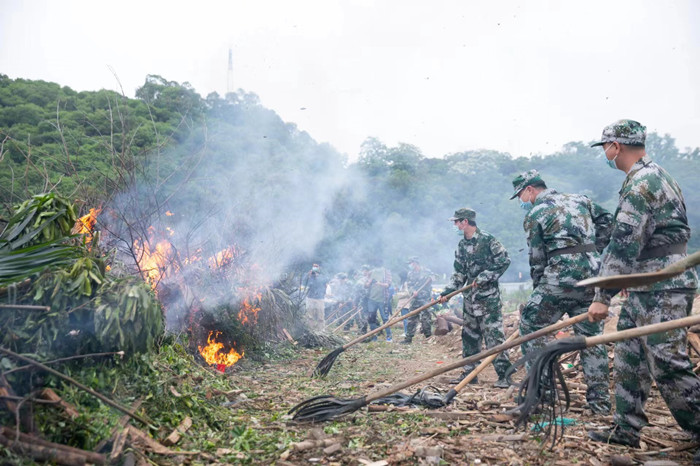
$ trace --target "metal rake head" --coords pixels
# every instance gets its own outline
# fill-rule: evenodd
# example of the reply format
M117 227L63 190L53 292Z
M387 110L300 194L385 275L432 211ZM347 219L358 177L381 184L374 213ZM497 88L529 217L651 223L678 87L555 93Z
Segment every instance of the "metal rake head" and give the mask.
M396 406L412 406L425 407L431 409L435 409L447 406L440 391L440 390L434 387L429 386L415 392L415 393L411 395L399 392L378 399L371 402L371 404L388 404Z
M331 352L322 359L318 364L314 370L312 377L323 377L328 374L339 355L344 351L344 347L339 347Z
M292 419L298 422L321 422L339 417L354 412L367 405L365 397L350 399L343 399L334 397L330 395L321 395L306 400L293 407L288 414L293 415Z
M528 361L532 361L530 370L520 385L518 396L518 406L510 412L520 415L516 421L516 427L526 427L532 416L537 416L535 421L542 431L545 439L552 437L552 447L563 434L564 424L557 421L557 412L561 413L567 410L570 404L569 393L559 363L559 357L565 353L586 349L586 341L584 337L573 337L559 340L550 343L543 348L527 355L514 364L507 374L509 378L514 371ZM565 404L563 407L560 398L560 391L564 393Z

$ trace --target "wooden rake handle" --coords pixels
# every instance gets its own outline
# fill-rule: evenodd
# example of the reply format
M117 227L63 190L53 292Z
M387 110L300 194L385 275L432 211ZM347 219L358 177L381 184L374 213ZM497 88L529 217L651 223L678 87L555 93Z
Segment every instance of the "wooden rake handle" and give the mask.
M586 347L589 347L601 344L621 341L650 335L651 334L660 333L685 327L690 327L700 323L700 314L695 314L688 317L658 323L610 333L585 338Z
M324 329L327 329L339 322L340 322L357 309L357 306L354 306L348 311L340 316L339 315L336 319L335 317L331 320L329 319L330 321L325 327Z
M369 395L365 398L367 403L389 395L403 389L454 369L459 368L465 365L477 362L489 356L497 354L531 340L541 337L559 329L579 323L588 319L588 314L584 313L572 318L561 321L539 330L493 347L482 352L459 360L443 366L430 372L422 374L410 379ZM455 293L462 291L458 289Z
M474 369L461 381L453 388L457 394L468 384L494 360L497 358L500 353L496 353L498 354L493 354L485 359ZM519 332L516 330L505 340L504 344L511 342L518 337Z
M392 317L385 323L379 327L347 343L342 347L344 350L380 332L386 328L421 312L439 303L439 300L433 300L427 304L416 309L402 316L396 318ZM445 296L448 299L473 287L475 283L473 283L458 290L452 292ZM399 309L394 315L401 311Z
M358 314L360 313L362 309L360 308L354 308L352 309L356 309L349 317L334 329L330 332L334 334L336 333L346 325L352 319Z
M621 289L647 285L667 279L680 274L689 268L694 267L700 264L700 251L698 251L660 270L654 272L594 277L577 282L576 286L595 286L601 288Z

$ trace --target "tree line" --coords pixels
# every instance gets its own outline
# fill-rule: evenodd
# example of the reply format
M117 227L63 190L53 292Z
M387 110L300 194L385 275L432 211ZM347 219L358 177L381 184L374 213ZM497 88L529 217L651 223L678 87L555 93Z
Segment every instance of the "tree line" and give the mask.
M55 83L0 77L0 217L8 217L14 206L35 193L53 191L75 200L83 213L96 205L119 205L139 214L122 220L152 225L156 217L192 242L194 238L214 249L235 242L279 274L290 266L319 261L330 271L351 271L365 262L403 271L407 256L418 256L429 269L442 274L451 273L453 253L459 238L447 218L459 207L471 207L477 211L477 224L497 237L510 252L512 264L503 279L510 281L528 278L527 250L522 225L523 215L516 200L510 201L512 177L531 168L538 169L549 186L561 191L583 193L613 212L624 174L606 167L602 152L587 141L571 141L554 153L521 158L489 149L446 154L440 158L425 157L417 146L402 143L392 147L371 136L364 142L359 159L351 161L328 144L316 142L310 135L263 106L255 94L240 90L222 97L215 93L202 97L188 84L169 81L159 76L148 76L133 98L108 90L78 92ZM700 226L700 191L695 180L700 169L700 148L678 149L672 136L650 133L647 139L647 152L677 179L685 195L690 223L695 232ZM700 249L697 233L688 247L692 250ZM164 212L175 212L174 217L163 218Z

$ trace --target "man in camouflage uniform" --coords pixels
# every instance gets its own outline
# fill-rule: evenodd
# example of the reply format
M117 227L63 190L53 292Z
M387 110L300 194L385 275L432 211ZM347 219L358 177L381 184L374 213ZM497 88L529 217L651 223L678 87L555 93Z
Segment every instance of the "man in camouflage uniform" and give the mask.
M377 313L381 316L383 323L387 322L389 318L386 308L387 296L387 291L391 284L391 272L387 269L380 266L371 270L365 283L368 293L367 307L364 311L364 317L369 323L370 330L374 330L380 326L378 322ZM392 342L392 335L391 328L387 327L384 331L386 332L386 342ZM377 336L375 335L368 341L377 341Z
M463 325L462 330L463 358L480 353L482 337L487 348L502 344L504 340L500 293L498 280L511 263L507 252L500 242L487 232L476 227L476 212L468 208L461 208L450 218L463 235L455 253L454 270L450 285L440 294L439 303L447 302L446 295L469 284L476 285L463 293ZM509 387L505 375L511 365L505 351L494 359L493 364L499 378L495 386L501 388ZM476 364L464 366L463 374L452 383L458 383L475 368ZM476 377L471 383L478 383Z
M362 265L352 285L352 292L353 304L356 309L353 313L359 309L354 318L352 319L345 325L344 330L349 330L352 326L354 321L356 325L359 333L363 334L367 332L368 323L364 318L365 309L368 307L368 289L364 286L371 269L369 265Z
M406 281L407 287L412 297L412 301L409 308L409 312L425 305L430 301L431 293L432 276L430 272L422 267L417 257L414 256L408 259L409 270ZM426 338L430 337L432 333L431 328L431 312L427 309L407 319L408 321L405 338L402 343L411 345L419 319L421 324L421 330Z
M690 231L682 192L675 180L645 153L646 128L636 121L620 120L604 128L601 141L593 145L602 147L609 165L626 173L613 223L610 243L602 256L601 276L657 271L685 257ZM612 428L606 431L591 431L588 435L594 440L638 447L640 430L648 421L643 409L653 379L677 423L685 430L700 438L700 378L694 374L686 349L686 328L615 343L614 373L616 409ZM621 310L617 329L621 330L686 317L691 313L693 300L698 283L696 271L691 269L675 277L647 286L627 289L628 297ZM610 299L621 290L596 289L594 301L589 308L589 314L593 320L602 320L607 316ZM700 449L694 456L695 463L700 463Z
M530 170L517 176L513 181L514 192L511 199L518 197L526 213L523 226L526 233L529 252L530 271L533 282L533 291L520 315L520 334L525 335L555 323L566 313L570 318L586 312L593 299L593 290L574 286L578 281L595 276L600 266L599 255L609 241L612 215L584 195L560 193L553 189L548 189L537 170ZM581 362L587 387L587 407L595 413L606 414L610 413L609 376L609 363L606 349L603 345L581 350ZM574 333L587 337L601 334L603 328L602 324L585 321L574 325ZM520 345L524 355L545 345L545 339L541 338Z

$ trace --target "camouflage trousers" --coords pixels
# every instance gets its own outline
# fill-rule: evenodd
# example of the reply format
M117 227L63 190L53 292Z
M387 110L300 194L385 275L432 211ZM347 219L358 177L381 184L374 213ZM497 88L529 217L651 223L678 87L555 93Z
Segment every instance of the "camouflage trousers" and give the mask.
M614 377L616 409L613 421L622 427L637 431L648 423L643 408L649 394L652 380L654 380L671 413L683 429L700 437L700 378L694 374L686 349L687 333L685 328L615 343ZM617 329L623 330L690 316L695 291L669 290L653 292L631 292L621 311Z
M408 322L406 328L406 339L411 340L414 336L418 322L420 321L421 325L421 331L426 338L431 336L432 332L431 328L432 324L432 315L430 310L426 309L415 315L406 319ZM410 312L423 306L428 302L420 301L414 301L409 308L409 312Z
M525 335L555 323L562 318L564 314L573 317L586 312L592 301L594 293L593 289L560 287L549 285L539 285L530 296L528 302L521 312L520 321L520 334ZM609 380L609 360L606 347L602 344L581 351L581 363L587 388L586 398L589 403L601 404L609 408L610 403ZM603 322L590 323L586 320L573 326L574 334L586 337L602 334ZM522 344L521 348L524 355L541 348L545 345L550 336L537 339Z
M462 354L463 358L469 357L482 351L482 338L487 349L504 343L503 323L500 296L497 295L486 299L482 299L475 303L469 302L469 298L465 298L463 308L462 347ZM501 352L492 363L499 378L503 378L511 365L506 352ZM479 363L464 365L464 370L468 373L474 370Z

